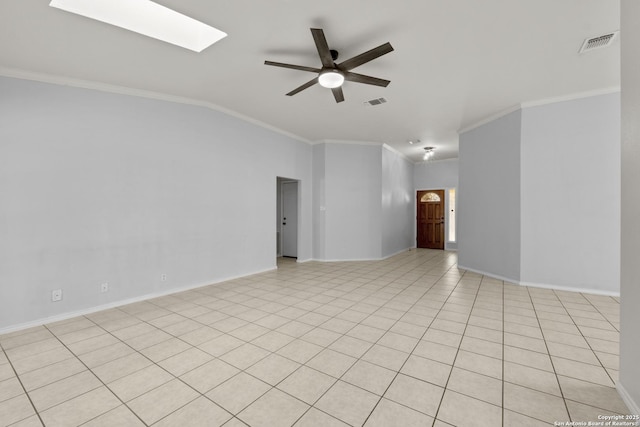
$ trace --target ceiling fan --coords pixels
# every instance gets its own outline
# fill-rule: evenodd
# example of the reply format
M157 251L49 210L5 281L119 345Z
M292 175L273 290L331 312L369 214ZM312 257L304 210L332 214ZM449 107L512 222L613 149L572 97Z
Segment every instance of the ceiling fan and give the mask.
M282 63L269 61L265 61L265 65L275 66L310 72L319 74L308 82L286 94L288 96L292 96L318 83L322 86L331 89L337 103L344 101L344 95L341 87L344 80L348 81L367 84L384 87L388 86L390 81L351 72L350 70L373 60L394 50L390 43L386 43L340 63L335 63L338 57L338 51L329 49L323 30L319 29L311 28L311 32L322 64L322 68L316 68Z

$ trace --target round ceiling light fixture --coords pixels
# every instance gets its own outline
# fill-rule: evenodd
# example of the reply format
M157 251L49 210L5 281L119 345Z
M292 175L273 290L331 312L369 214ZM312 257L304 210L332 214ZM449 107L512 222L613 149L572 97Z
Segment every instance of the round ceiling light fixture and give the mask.
M341 86L344 82L344 74L336 69L329 69L321 72L318 78L318 83L322 86L326 88L336 88Z
M425 152L423 158L424 161L426 161L433 157L435 149L435 147L424 147Z

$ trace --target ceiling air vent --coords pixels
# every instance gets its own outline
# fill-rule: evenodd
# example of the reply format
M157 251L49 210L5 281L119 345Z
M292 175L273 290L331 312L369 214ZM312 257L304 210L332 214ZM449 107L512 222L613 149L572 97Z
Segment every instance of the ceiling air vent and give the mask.
M364 104L366 106L373 106L382 104L387 102L388 101L384 98L376 98L378 99L374 99L367 101L365 101Z
M585 40L579 52L580 53L600 48L606 47L612 44L619 32L615 30L615 32L610 33L599 36L586 39Z

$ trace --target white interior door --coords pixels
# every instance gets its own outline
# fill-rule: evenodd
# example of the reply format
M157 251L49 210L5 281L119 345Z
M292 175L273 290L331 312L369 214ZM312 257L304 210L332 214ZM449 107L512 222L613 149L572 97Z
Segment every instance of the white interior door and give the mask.
M281 187L282 191L282 216L281 220L282 228L282 255L288 257L297 257L298 223L298 182L283 182Z

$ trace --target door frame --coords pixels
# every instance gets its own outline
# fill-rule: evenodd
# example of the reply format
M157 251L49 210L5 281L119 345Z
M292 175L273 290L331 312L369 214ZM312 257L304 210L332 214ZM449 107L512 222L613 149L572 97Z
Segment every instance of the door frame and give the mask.
M301 180L292 178L277 176L276 179L276 195L277 199L276 203L277 207L276 212L276 221L277 226L276 233L276 258L282 257L283 241L283 234L282 221L284 206L284 198L282 197L283 189L282 184L287 183L296 183L297 187L296 198L297 212L296 225L297 223L296 232L296 257L288 257L293 259L297 259L299 253L300 243L300 221L301 199L300 195L301 193Z
M413 205L414 219L413 223L414 231L414 247L417 248L418 228L418 216L417 212L418 204L418 192L429 191L444 191L444 228L444 250L456 250L455 247L450 249L449 244L454 242L449 242L449 217L448 213L450 208L449 203L449 190L453 188L456 189L456 196L457 194L457 187L448 187L444 186L441 187L415 188L414 194Z

